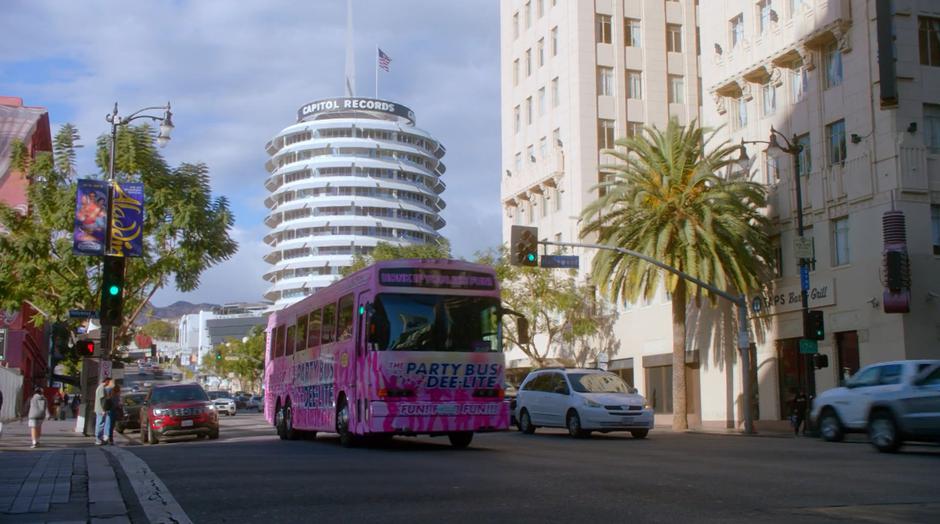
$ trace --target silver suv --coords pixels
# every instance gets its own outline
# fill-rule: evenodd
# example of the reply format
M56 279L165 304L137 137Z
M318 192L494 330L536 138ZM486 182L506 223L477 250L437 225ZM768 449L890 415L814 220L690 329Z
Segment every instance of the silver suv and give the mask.
M645 438L653 425L653 410L646 404L645 399L629 386L616 374L596 369L566 368L543 368L531 372L522 383L516 398L516 417L520 431L530 435L539 427L565 427L573 437L586 437L593 431L607 432L614 431L629 431L636 438Z
M868 432L871 443L881 452L896 452L905 440L920 441L940 441L940 363L923 371L910 382L904 384L897 390L874 395L868 419Z

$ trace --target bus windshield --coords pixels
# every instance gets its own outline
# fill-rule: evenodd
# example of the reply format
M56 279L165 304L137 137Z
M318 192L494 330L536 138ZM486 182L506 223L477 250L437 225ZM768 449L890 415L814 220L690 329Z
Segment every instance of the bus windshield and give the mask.
M494 297L455 296L386 293L377 295L369 328L369 348L374 350L409 351L494 352L501 351L499 331L500 311L499 299Z

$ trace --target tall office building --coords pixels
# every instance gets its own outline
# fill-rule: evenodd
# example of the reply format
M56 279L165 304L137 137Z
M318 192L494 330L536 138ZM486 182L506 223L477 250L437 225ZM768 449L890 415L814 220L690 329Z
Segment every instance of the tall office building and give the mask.
M598 197L599 165L615 160L599 151L614 147L614 139L634 134L642 125L665 127L672 116L684 124L698 119L701 102L697 29L698 8L695 1L631 0L566 1L562 0L508 0L501 2L502 170L503 241L508 243L511 224L538 226L542 240L578 241L581 210ZM627 309L621 305L615 331L622 349L608 364L631 384L643 385L644 378L633 373L643 357L655 365L671 362L670 307L663 292L658 300ZM517 349L507 355L511 375L518 376L534 364ZM579 255L582 277L589 270L592 251L573 250ZM665 367L658 367L654 379L662 383L668 376ZM656 397L664 413L667 395L661 391ZM559 348L552 348L550 355L559 355Z
M341 270L351 264L356 254L369 254L379 242L401 245L432 243L440 239L439 230L446 224L439 214L446 206L442 198L445 148L437 139L415 126L415 114L402 104L369 98L335 98L311 102L298 109L297 121L277 134L265 147L270 157L266 165L269 175L264 184L270 193L264 201L270 212L264 221L271 229L264 239L271 249L264 259L273 265L263 277L272 283L264 298L274 302L275 310L290 304L337 280Z
M747 146L750 177L767 185L777 261L767 295L751 297L751 314L765 323L764 335L757 338L755 376L759 384L759 413L761 420L783 420L789 413L787 406L796 389L825 391L867 364L900 359L937 358L940 333L940 88L940 10L937 1L795 0L730 0L709 3L701 18L702 72L708 100L703 105L703 118L712 126L723 125L725 139L765 142ZM803 332L800 297L801 284L797 237L800 214L806 237L809 309L823 312L824 339L800 349ZM702 404L732 404L736 400L720 388L706 391L703 380ZM817 351L828 358L829 366L818 370L805 352ZM901 378L889 369L870 383L888 384ZM774 128L777 143L797 154L769 145Z

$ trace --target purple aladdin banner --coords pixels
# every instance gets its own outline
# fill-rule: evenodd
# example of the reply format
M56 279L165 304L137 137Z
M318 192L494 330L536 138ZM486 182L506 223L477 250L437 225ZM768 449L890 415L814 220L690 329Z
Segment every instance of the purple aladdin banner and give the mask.
M79 179L77 186L73 236L73 252L78 255L90 255L99 256L104 254L106 230L106 219L108 199L108 183L102 180L84 179Z
M399 287L415 287L460 289L491 290L496 288L495 277L491 274L469 271L438 269L408 268L388 268L379 270L379 284L384 286Z
M142 257L143 251L144 190L142 183L136 182L115 183L112 205L112 224L109 254L113 256Z

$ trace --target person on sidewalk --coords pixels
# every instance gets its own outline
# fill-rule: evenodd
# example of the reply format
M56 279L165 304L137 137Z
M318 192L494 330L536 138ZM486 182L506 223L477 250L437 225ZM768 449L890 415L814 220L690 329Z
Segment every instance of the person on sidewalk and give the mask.
M34 389L34 393L30 400L28 415L28 426L30 429L32 441L31 449L39 446L39 442L41 435L41 427L47 411L46 400L42 393L42 388L38 386Z
M108 426L108 430L109 444L114 445L114 440L113 434L116 425L123 417L123 405L121 397L121 385L115 384L110 393L111 408L108 415L109 419Z
M74 393L71 398L71 407L73 418L78 418L78 414L81 401L81 397L78 393Z
M57 390L53 395L52 402L51 411L50 409L51 420L58 420L60 410L62 401L60 393Z
M0 438L2 438L3 426L2 416L3 398L2 390L0 390Z
M111 379L110 377L105 376L96 390L94 400L94 406L96 417L96 422L95 445L101 445L106 443L108 432L106 425L108 421L108 413L110 410L110 401Z
M801 425L803 434L804 436L806 433L806 426L805 422L808 400L802 389L798 390L793 388L794 397L791 401L791 422L794 432L794 436L799 436Z

